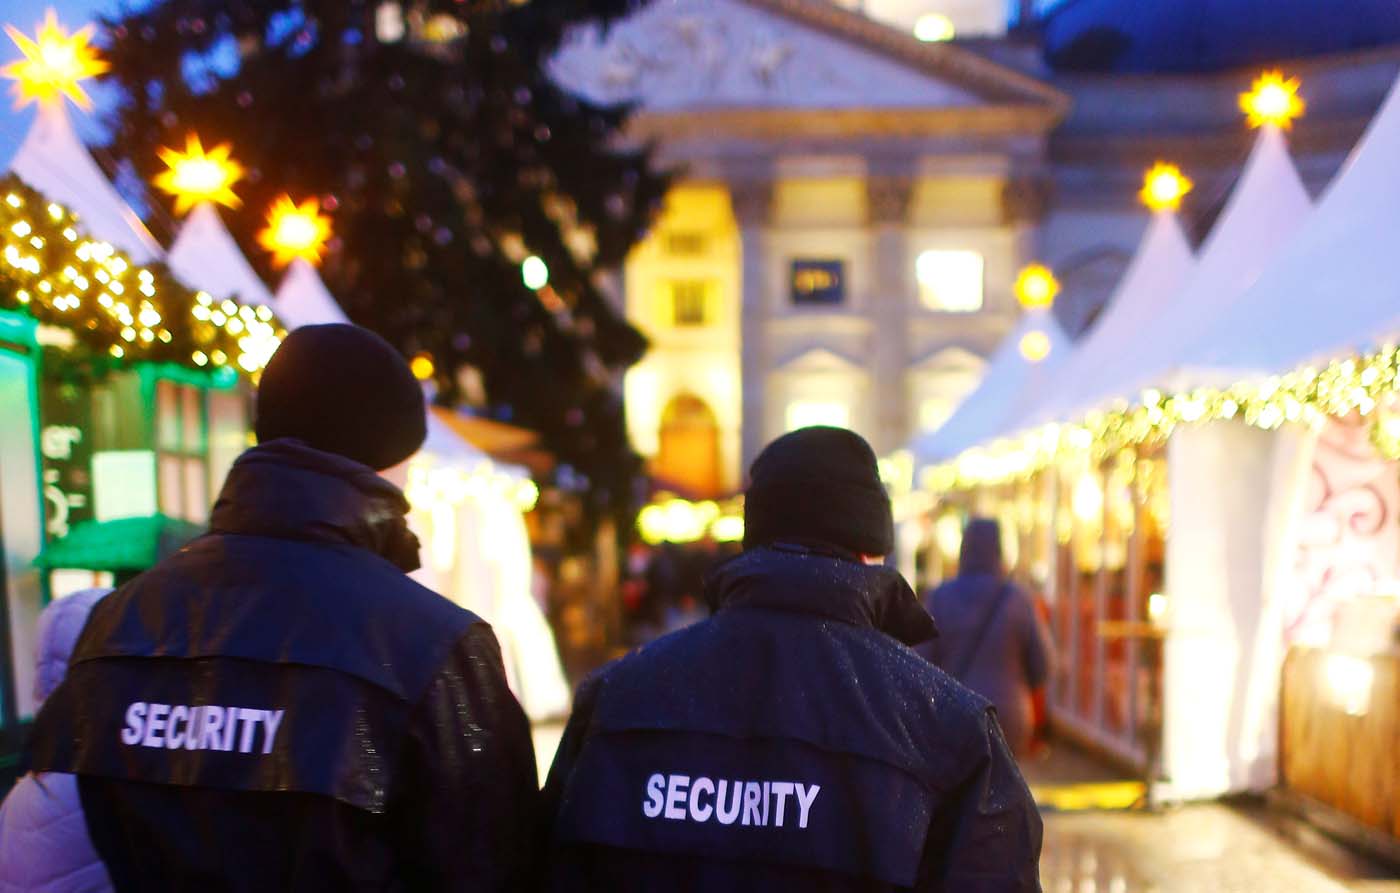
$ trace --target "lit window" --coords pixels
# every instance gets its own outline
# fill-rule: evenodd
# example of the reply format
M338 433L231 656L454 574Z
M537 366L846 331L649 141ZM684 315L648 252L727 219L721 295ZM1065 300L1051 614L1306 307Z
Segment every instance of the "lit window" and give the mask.
M665 245L666 253L673 256L697 257L707 253L707 239L705 233L696 231L671 231L665 235Z
M953 22L947 15L936 13L930 13L921 16L916 22L914 28L914 34L917 39L923 42L939 42L951 40L956 36L956 30Z
M670 283L673 323L677 327L705 326L708 322L707 301L708 286L704 280L679 280Z
M842 402L822 401L794 401L788 405L786 413L786 429L790 431L813 426L826 426L848 428L850 421L850 411L848 406Z
M801 258L791 261L791 272L790 291L792 303L799 305L838 305L843 303L845 298L845 281L844 262L840 260L810 259Z
M927 250L918 255L916 262L916 275L921 303L930 310L946 312L977 312L983 307L983 283L984 263L981 254L968 250Z

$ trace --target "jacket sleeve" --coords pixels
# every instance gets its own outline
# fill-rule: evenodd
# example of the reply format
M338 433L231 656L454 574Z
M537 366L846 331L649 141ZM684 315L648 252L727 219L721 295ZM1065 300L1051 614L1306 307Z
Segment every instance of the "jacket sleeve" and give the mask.
M1027 677L1027 685L1034 690L1046 684L1051 672L1053 654L1048 631L1036 608L1032 597L1027 593L1022 593L1022 612L1023 618L1021 631L1023 650L1023 659Z
M547 848L550 844L554 824L562 805L563 795L587 735L591 720L598 684L596 675L581 683L575 695L572 711L559 744L542 793L539 828L538 832L541 845Z
M935 830L930 836L924 864L930 868L919 888L924 893L1038 893L1043 821L991 710L982 716L982 734L976 748L975 770L954 792L947 812L935 820Z
M410 718L409 740L403 762L404 782L392 808L407 872L405 889L432 891L514 891L528 888L535 859L533 835L538 805L537 773L529 723L508 687L498 642L488 624L476 623L461 637Z

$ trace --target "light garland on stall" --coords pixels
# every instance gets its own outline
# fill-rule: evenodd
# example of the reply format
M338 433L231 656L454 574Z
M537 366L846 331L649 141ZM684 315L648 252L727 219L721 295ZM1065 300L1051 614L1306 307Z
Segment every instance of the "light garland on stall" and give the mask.
M650 545L658 545L665 542L680 544L697 542L707 536L717 542L740 542L745 534L741 500L737 500L723 506L712 500L693 502L672 496L653 503L641 509L637 519L637 529L644 542Z
M1100 461L1126 448L1163 443L1178 426L1237 419L1253 427L1271 431L1289 423L1317 426L1327 419L1357 414L1376 418L1377 431L1372 439L1388 458L1400 458L1400 426L1389 413L1391 403L1400 391L1400 349L1388 344L1376 352L1360 357L1335 361L1321 369L1310 367L1259 382L1242 382L1223 389L1201 388L1173 395L1157 390L1143 391L1137 404L1090 413L1076 424L1046 426L969 451L948 463L925 470L921 482L936 491L959 490L1020 480L1077 457Z
M258 374L276 349L284 333L270 309L222 301L180 285L162 264L136 265L110 244L83 236L78 218L63 206L48 201L11 175L0 183L0 307L24 312L43 325L65 328L96 353L120 359L173 362L198 368L232 368L248 374Z

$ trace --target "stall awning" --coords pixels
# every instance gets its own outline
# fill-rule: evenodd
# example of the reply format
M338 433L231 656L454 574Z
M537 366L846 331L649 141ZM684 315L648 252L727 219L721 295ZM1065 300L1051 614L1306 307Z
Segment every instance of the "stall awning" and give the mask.
M46 570L143 571L203 533L204 529L197 525L158 514L150 516L127 518L104 521L87 521L75 525L68 534L46 546L34 563L39 567Z

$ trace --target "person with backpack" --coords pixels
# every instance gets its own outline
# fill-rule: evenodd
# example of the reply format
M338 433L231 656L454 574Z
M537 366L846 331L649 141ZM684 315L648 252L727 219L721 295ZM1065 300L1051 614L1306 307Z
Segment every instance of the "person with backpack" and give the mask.
M927 607L940 628L940 638L921 647L922 653L963 684L994 703L1007 742L1018 757L1029 755L1036 730L1034 697L1049 679L1051 652L1048 633L1029 595L1009 578L1003 563L1000 526L994 519L975 518L967 523L962 539L957 577L935 588L927 597Z

